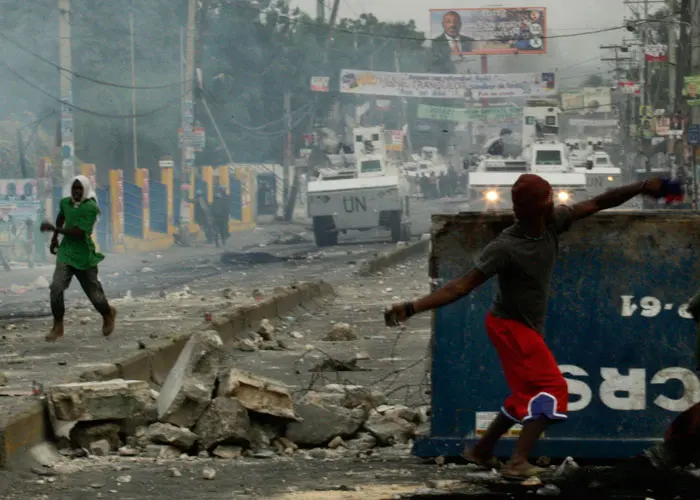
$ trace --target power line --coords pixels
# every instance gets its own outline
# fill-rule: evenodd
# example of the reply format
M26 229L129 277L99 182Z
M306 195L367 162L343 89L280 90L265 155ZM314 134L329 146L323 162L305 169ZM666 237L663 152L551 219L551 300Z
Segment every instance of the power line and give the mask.
M60 104L68 106L73 109L84 113L93 116L105 118L116 118L120 119L131 118L140 118L149 116L163 111L180 104L181 97L159 108L147 112L128 115L117 115L98 112L75 105L67 103L30 81L20 74L5 61L0 61L0 65L4 66L12 75L30 87Z
M124 85L105 81L93 78L62 67L62 66L49 60L37 53L27 48L4 34L0 31L0 38L12 44L20 49L45 63L57 69L71 74L77 78L92 82L98 84L118 88L138 90L156 90L176 87L182 85L183 82L177 82L168 84L152 86L138 86Z

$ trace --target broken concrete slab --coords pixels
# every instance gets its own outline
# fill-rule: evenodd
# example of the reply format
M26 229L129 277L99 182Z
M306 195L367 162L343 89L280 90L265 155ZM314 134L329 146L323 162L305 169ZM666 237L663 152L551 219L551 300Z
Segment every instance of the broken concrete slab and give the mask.
M355 409L351 410L340 406L322 405L304 402L295 404L297 415L302 418L302 422L292 422L287 425L286 432L286 438L299 445L310 446L323 446L336 436L346 438L353 436L363 424L367 416L367 412L362 409Z
M91 455L103 457L108 455L112 451L110 443L106 439L102 439L97 441L90 443L88 449Z
M190 450L194 445L198 437L195 433L188 429L176 426L166 423L154 423L146 430L146 435L151 442L158 444L172 445L184 451Z
M376 411L371 411L368 419L364 424L364 428L369 432L376 437L380 444L385 446L389 446L397 444L406 444L415 434L415 427L406 420L399 418L396 419L390 418Z
M378 443L377 439L370 433L366 433L360 432L355 439L350 440L346 442L348 449L359 451L366 451L372 449L376 447Z
M92 421L149 418L153 416L154 406L149 387L147 382L139 380L130 380L116 379L102 382L85 382L62 384L51 387L48 392L47 399L50 413L54 419L64 421Z
M327 341L348 341L357 340L358 337L354 327L347 323L337 323L332 326L330 331L326 334L322 340Z
M210 402L216 380L220 367L223 342L217 333L211 329L194 333L185 346L165 381L157 400L158 418L161 422L170 423L177 426L189 428L194 426L205 410Z
M199 444L202 449L209 450L218 444L248 444L250 440L250 430L251 424L246 408L236 399L224 397L216 397L210 404L197 422L194 431L199 437Z
M278 381L233 368L227 371L220 377L217 397L234 397L248 410L288 419L297 419L294 409L294 405L290 390L286 385Z

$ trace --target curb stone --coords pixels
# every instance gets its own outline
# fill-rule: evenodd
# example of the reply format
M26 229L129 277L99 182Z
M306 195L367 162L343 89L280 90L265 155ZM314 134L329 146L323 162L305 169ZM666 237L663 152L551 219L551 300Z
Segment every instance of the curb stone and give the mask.
M202 327L216 329L224 343L230 342L238 335L256 327L263 318L276 318L297 308L315 304L319 300L333 297L336 293L330 284L322 281L303 283L289 288L260 303L250 306L241 306L230 312L220 312L212 322ZM138 351L97 371L93 370L81 374L75 381L102 381L117 378L123 378L127 380L145 380L157 386L161 386L192 333L187 333L142 351ZM48 439L51 433L49 420L43 400L28 400L23 410L0 421L0 469L6 469L20 463L30 450Z
M424 239L419 242L395 248L376 257L362 262L357 271L357 275L362 276L368 276L406 260L417 255L428 253L430 248L430 239Z

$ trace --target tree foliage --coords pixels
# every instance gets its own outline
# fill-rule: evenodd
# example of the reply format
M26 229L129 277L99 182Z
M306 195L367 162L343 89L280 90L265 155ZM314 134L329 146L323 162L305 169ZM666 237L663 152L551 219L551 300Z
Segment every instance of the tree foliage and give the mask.
M413 23L384 23L371 14L339 20L333 30L300 11L270 0L203 0L198 3L198 66L202 75L203 91L197 94L196 120L207 129L207 148L198 155L197 164L222 164L229 160L201 100L205 99L236 162L281 162L285 137L284 94L290 92L294 141L310 130L312 122L325 121L334 105L354 103L354 96L339 96L337 92L313 93L309 89L311 76L330 76L332 89L337 89L340 68L372 68L393 72L396 61L403 71L425 71L425 50L422 46L424 38ZM137 128L139 167L149 167L156 173L158 159L165 154L179 157L178 135L181 118L181 35L187 19L187 0L154 0L103 2L72 0L70 18L73 65L73 103L89 113L75 109L76 155L83 161L98 164L98 175L103 181L109 168L123 168L130 179L132 168L132 96L136 102ZM59 111L58 38L59 13L53 0L1 0L3 34L23 47L6 44L10 55L6 60L25 78L46 91L43 95L2 69L8 98L0 106L6 119L30 111L34 117L51 110ZM136 91L131 90L131 37L130 16L133 12ZM55 135L57 115L43 123L45 134ZM30 56L28 51L33 51L54 65Z

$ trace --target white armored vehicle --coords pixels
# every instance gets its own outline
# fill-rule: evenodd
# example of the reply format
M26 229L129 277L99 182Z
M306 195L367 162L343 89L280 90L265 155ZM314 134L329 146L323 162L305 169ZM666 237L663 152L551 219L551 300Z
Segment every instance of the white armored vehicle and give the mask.
M329 168L319 170L318 177L307 184L308 214L312 219L316 244L320 247L336 245L338 241L338 235L349 230L370 230L376 228L387 228L394 242L410 239L409 206L409 184L397 165L387 161L383 127L364 127L354 129L354 165L335 169Z
M612 163L608 154L603 151L595 151L588 156L584 165L575 167L576 172L583 173L586 175L586 183L588 196L591 197L601 194L611 188L622 186L622 171Z
M470 205L473 211L504 210L512 208L510 189L520 175L526 173L536 174L547 180L553 187L557 204L568 204L578 202L586 197L586 174L575 171L574 167L570 164L567 146L556 139L559 128L559 109L555 104L544 101L529 102L523 110L522 142L523 150L519 158L483 157L475 170L469 174L470 198Z

